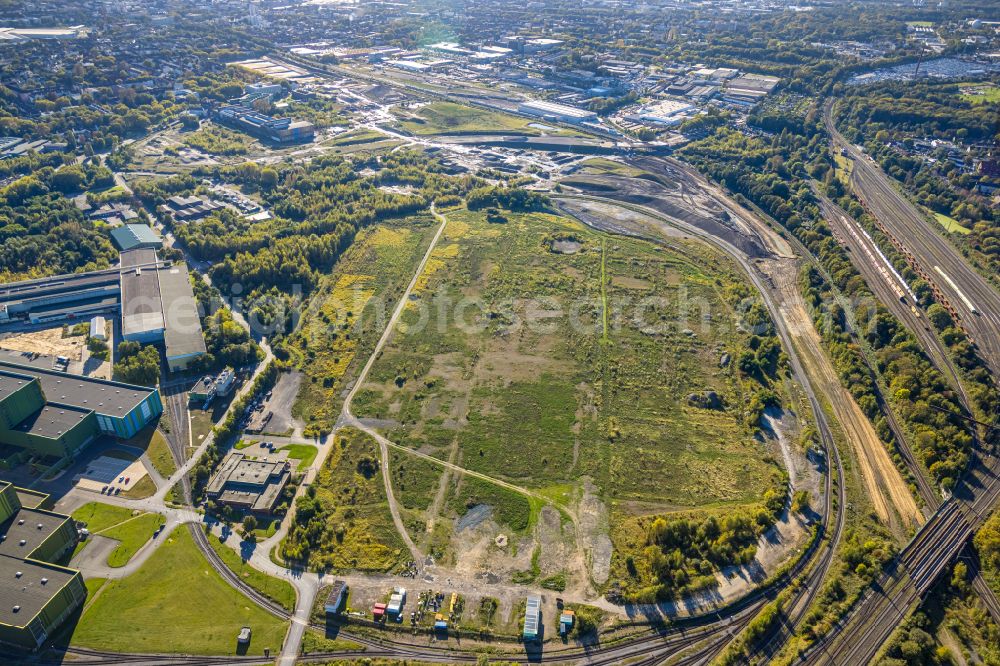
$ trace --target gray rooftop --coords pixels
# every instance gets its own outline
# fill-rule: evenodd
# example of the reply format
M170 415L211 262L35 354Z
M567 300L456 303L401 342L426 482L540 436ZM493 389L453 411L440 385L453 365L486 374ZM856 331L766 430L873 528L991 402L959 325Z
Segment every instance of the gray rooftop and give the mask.
M0 401L4 400L18 390L22 388L32 381L33 377L27 375L0 370Z
M69 518L65 516L46 511L21 507L7 522L0 526L0 623L16 626L24 626L33 619L48 601L78 574L73 570L36 560L26 560L37 547Z
M121 292L122 326L123 334L126 338L149 331L156 331L164 328L159 281L155 269L137 267L121 272Z
M250 460L243 452L231 451L223 460L216 473L210 480L206 490L209 495L217 497L221 501L259 511L268 511L272 509L277 499L290 477L290 467L287 461L261 460Z
M95 411L100 414L118 417L124 416L146 398L153 389L28 366L0 360L0 369L13 373L37 377L47 401ZM0 385L6 380L0 375Z
M149 248L136 248L124 251L119 254L120 266L122 269L131 268L138 266L147 266L157 264L159 260L155 249Z
M46 511L21 507L7 523L0 528L0 555L23 559L28 557L69 518L67 516Z
M0 555L0 623L15 626L26 626L41 610L50 599L76 576L77 572L58 566L34 560L25 561L12 557ZM15 613L14 606L18 606L19 610ZM21 576L16 576L19 571Z
M111 231L112 238L121 250L130 250L145 245L162 245L162 240L152 228L146 224L126 224Z
M164 339L167 359L203 354L207 351L195 300L186 265L181 263L158 269L159 290L162 302L162 312L165 324Z
M118 269L110 269L86 273L62 275L5 284L0 287L0 303L11 305L20 301L45 295L77 291L118 282Z
M76 426L88 416L90 410L63 404L47 403L42 409L30 415L15 426L14 430L52 439L56 439Z

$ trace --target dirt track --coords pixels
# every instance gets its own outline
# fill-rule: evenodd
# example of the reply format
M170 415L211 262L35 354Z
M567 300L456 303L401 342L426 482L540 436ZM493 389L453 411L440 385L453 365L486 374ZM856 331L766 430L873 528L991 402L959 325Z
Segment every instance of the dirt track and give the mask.
M762 269L771 276L779 293L781 308L804 365L817 389L827 397L836 418L850 444L867 493L880 520L888 525L893 521L892 506L906 525L920 525L923 521L923 517L908 487L869 421L851 395L846 391L830 361L823 351L820 338L814 327L795 280L795 274L776 266L777 262L768 262Z
M888 524L920 525L923 517L907 485L866 416L841 383L838 375L825 353L797 284L799 261L791 258L789 245L768 226L684 167L668 160L645 159L636 165L655 172L659 177L656 181L633 179L630 186L621 190L615 188L625 179L605 178L598 182L598 187L591 189L588 183L581 183L590 195L597 189L600 196L650 208L670 218L695 225L702 231L716 236L747 254L774 287L775 296L791 336L809 375L819 392L826 396L852 450L864 485L879 519ZM620 228L648 236L652 228L662 233L665 225L649 218L643 223L625 216L618 218ZM700 204L683 216L673 216L672 211L694 201ZM671 179L683 181L685 186L668 187L663 181ZM702 198L691 200L691 193L699 189ZM715 211L724 208L729 216L720 216ZM706 198L715 198L714 205L704 203Z

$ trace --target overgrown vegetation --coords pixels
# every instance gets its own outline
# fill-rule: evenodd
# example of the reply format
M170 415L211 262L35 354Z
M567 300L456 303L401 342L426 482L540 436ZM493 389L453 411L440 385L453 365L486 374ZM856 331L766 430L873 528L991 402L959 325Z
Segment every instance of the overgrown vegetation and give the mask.
M238 156L246 154L259 145L256 141L246 134L215 124L205 124L199 130L181 135L181 140L184 144L213 155L232 156Z
M466 468L533 488L561 488L553 496L571 495L579 475L594 479L605 498L694 507L711 503L752 503L784 481L778 464L766 457L750 437L765 406L779 401L772 387L785 363L764 309L718 256L700 256L693 245L691 258L656 252L648 243L618 237L611 241L565 218L503 209L507 224L491 224L487 207L482 211L450 211L444 236L428 262L394 337L354 400L355 414L387 420L387 437L445 460L457 452ZM495 523L516 532L532 528L536 509L528 498L467 475L452 481L441 518L460 518L475 507L489 507ZM725 408L691 406L691 393L714 390ZM574 253L552 252L552 239L573 236ZM731 311L739 306L749 336L731 328ZM648 307L637 322L635 308L649 293L663 296ZM646 546L644 533L638 546L622 538L615 546L641 551ZM547 314L543 325L529 320L543 302ZM715 262L713 278L704 274L700 261ZM742 358L742 369L721 360L724 355ZM456 305L472 301L476 309L460 312ZM736 482L748 474L757 480L752 484ZM432 490L423 485L420 492L424 503ZM697 478L701 473L713 475L708 485ZM743 460L739 475L730 463ZM636 476L636 467L656 472ZM421 511L429 505L406 500ZM647 576L643 586L659 585Z
M118 360L113 367L113 374L116 379L123 382L143 386L157 386L160 375L160 353L153 345L144 345L132 340L124 340L118 344Z
M328 456L314 483L310 484L305 495L297 500L294 520L280 548L281 557L287 561L307 563L311 569L340 571L355 570L389 572L405 562L409 554L392 522L385 496L376 446L368 436L356 430L346 429L338 435Z

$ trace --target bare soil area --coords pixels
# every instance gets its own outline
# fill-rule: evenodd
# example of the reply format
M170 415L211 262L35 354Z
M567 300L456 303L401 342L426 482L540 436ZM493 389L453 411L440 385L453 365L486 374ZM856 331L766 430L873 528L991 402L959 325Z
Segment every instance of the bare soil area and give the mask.
M34 353L55 356L64 356L73 361L80 361L87 336L78 335L63 337L63 327L57 327L31 332L13 334L0 338L0 348L21 352Z

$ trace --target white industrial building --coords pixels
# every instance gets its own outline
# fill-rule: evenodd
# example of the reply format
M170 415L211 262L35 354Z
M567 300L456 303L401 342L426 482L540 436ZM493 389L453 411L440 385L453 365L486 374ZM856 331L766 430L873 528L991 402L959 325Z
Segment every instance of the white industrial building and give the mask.
M597 113L579 108L541 100L533 100L519 104L519 112L557 121L573 123L581 123L597 120Z
M678 124L689 116L696 109L693 105L686 102L674 100L662 100L642 108L635 115L640 122L669 126Z

